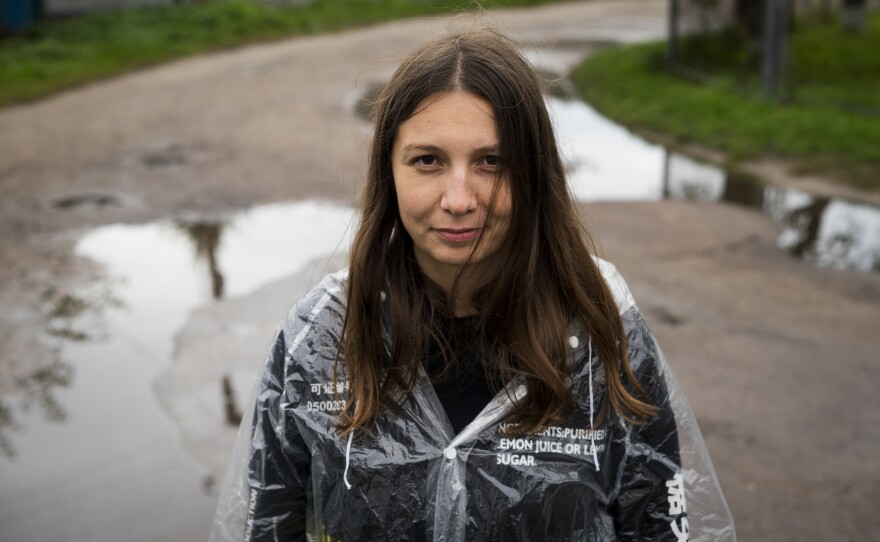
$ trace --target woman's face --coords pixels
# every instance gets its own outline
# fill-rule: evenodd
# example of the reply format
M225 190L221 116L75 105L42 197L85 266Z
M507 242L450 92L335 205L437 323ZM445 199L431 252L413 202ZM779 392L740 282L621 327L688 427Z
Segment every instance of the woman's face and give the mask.
M416 259L423 272L437 284L448 287L477 248L469 262L475 272L496 258L507 236L510 223L511 201L508 179L498 175L500 170L499 141L492 105L470 92L457 91L429 96L416 107L415 114L400 124L392 150L392 168L401 221L413 241ZM491 198L498 184L494 202Z

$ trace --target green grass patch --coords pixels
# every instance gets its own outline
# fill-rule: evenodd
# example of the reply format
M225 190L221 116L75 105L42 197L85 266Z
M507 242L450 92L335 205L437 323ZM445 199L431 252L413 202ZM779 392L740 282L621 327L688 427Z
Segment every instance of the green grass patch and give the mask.
M479 4L473 1L407 0L317 0L300 7L271 7L254 0L208 0L202 3L98 13L71 19L42 21L24 35L0 39L0 107L43 97L59 90L97 79L184 56L238 46L243 44L338 30L411 16L447 14L472 10L547 4L555 0L483 0Z
M834 25L802 21L789 43L794 61L785 98L777 103L760 96L758 77L747 54L741 53L730 34L692 39L683 49L691 66L696 66L705 77L685 79L671 72L664 61L665 43L657 43L612 49L597 54L577 68L572 77L584 97L602 113L640 132L666 136L679 143L694 143L726 151L734 161L769 156L797 160L800 171L818 171L869 189L880 190L880 54L880 15L871 18L865 32L857 36L848 35Z

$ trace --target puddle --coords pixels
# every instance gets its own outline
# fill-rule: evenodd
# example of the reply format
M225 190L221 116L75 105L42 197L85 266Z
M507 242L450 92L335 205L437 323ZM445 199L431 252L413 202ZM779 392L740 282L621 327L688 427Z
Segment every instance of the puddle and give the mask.
M656 201L667 199L707 202L722 201L744 205L767 213L784 227L777 241L779 248L823 267L880 272L880 209L872 205L819 197L802 191L763 184L752 179L731 174L721 169L647 142L602 116L583 101L550 96L547 101L557 132L568 172L571 191L581 201L625 200Z
M90 193L85 194L79 194L61 197L53 200L52 206L59 209L76 209L80 208L93 209L98 209L109 206L121 205L119 198L112 194Z
M184 165L189 161L188 154L188 150L180 144L171 144L166 146L144 152L141 156L141 160L144 165L149 168L159 168Z
M352 209L327 203L308 202L265 206L231 217L192 218L144 225L116 225L99 228L80 238L75 251L102 264L108 278L103 295L60 295L53 305L55 338L63 339L62 366L50 365L19 392L33 394L50 386L48 414L36 408L13 411L6 407L17 402L15 396L5 396L0 421L14 415L14 424L0 424L0 438L14 454L0 455L0 531L4 540L83 541L128 540L204 540L212 520L218 472L208 469L185 448L181 432L190 430L169 414L155 385L171 368L177 334L195 309L249 294L275 280L299 272L318 278L325 272L320 263L336 252L346 252ZM189 398L188 409L211 413L217 424L200 430L217 433L217 428L238 421L254 378L253 370L247 372L247 384L236 386L236 376L217 374L208 356L206 369L192 376L209 382L212 393ZM224 441L219 447L225 460L231 444ZM95 304L100 304L100 322L95 322ZM269 345L269 333L260 342ZM53 510L47 521L44 510Z
M785 225L778 244L794 255L810 260L821 266L836 268L848 268L871 272L880 272L880 211L871 205L854 203L838 199L818 198L806 192L765 187L763 191L763 201L762 208Z

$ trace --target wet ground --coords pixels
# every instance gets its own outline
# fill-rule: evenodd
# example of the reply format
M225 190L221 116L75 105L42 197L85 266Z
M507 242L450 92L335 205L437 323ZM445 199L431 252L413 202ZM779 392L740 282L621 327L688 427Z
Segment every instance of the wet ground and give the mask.
M355 114L360 96L385 79L399 57L432 32L447 29L447 21L412 21L349 33L257 47L190 60L100 84L33 105L0 112L0 232L0 299L6 309L0 320L0 533L2 540L204 540L228 454L272 332L285 307L321 275L341 265L367 136L366 124ZM563 95L550 99L569 164L573 190L606 255L622 268L694 406L739 529L740 540L866 540L880 533L871 505L880 497L880 477L872 454L880 441L874 388L878 385L880 282L877 273L878 212L870 205L785 187L762 185L641 141ZM559 71L608 40L632 41L662 35L665 2L589 2L497 16L497 22L537 45L528 54L544 70Z

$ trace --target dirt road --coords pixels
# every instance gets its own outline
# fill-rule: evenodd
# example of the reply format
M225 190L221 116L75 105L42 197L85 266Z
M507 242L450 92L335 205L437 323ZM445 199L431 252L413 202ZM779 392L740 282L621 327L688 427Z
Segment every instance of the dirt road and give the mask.
M368 133L352 112L361 93L387 76L399 58L429 35L471 20L412 20L343 33L257 46L185 60L81 88L38 103L0 111L0 303L0 393L11 393L13 382L49 357L43 335L51 310L67 290L100 272L71 254L72 243L87 228L119 222L138 223L190 213L210 214L266 202L320 198L352 203L362 173ZM606 253L626 276L693 404L743 541L868 540L880 537L880 522L872 507L880 498L880 467L874 456L880 442L880 410L874 388L880 384L880 276L816 269L775 249L778 228L767 216L725 204L660 203L591 203L582 209ZM638 41L664 34L665 1L580 2L487 15L485 19L528 41L583 50L602 40Z

